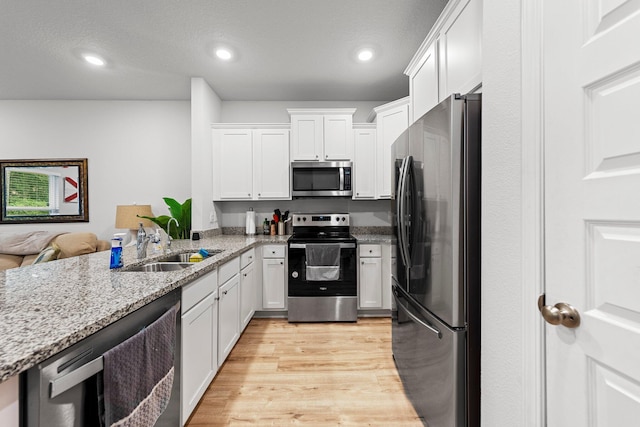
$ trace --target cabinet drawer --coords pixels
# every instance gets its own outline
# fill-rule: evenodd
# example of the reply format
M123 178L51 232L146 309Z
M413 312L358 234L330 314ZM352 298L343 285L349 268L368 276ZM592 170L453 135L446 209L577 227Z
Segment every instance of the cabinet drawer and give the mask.
M242 269L253 262L255 259L255 249L252 249L240 255L240 269Z
M182 287L182 313L186 313L191 308L217 289L217 278L216 271L214 271L202 277L201 277Z
M264 259L275 258L285 258L286 246L284 245L266 245L268 246L263 246L262 250L262 254Z
M219 285L221 286L235 275L239 273L240 259L237 257L231 260L219 267L218 280Z
M359 245L359 253L360 257L381 257L381 245L377 244L361 244L363 245Z

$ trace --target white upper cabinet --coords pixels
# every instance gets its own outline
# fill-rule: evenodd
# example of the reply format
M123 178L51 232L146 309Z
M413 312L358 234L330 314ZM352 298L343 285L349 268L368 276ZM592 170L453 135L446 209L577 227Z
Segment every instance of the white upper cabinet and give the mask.
M352 128L354 109L288 109L291 119L291 161L319 161L352 160L353 154L353 137Z
M439 99L443 100L453 93L460 93L464 94L473 91L482 82L482 0L460 0L449 17L444 23L438 40L439 74Z
M375 199L376 167L376 130L374 124L354 124L354 184L353 199Z
M482 0L450 0L440 16L405 70L405 74L409 76L411 105L409 109L410 115L410 123L414 122L439 102L455 93L463 94L476 91L482 84Z
M427 112L439 102L439 91L437 44L433 43L428 48L422 60L415 73L410 79L410 87L411 99L409 115L411 124Z
M376 183L376 199L389 199L392 195L392 176L393 168L391 156L391 147L394 141L408 128L409 122L409 96L375 108L377 133Z
M234 128L229 125L214 125L213 134L213 200L234 200L291 199L290 192L289 132L288 125L247 125L243 127Z
M213 129L213 150L214 200L253 199L253 168L252 129Z
M261 200L266 199L286 199L290 198L290 185L289 136L289 130L281 129L262 130L254 130L253 137L253 141L254 181L253 186L255 199Z

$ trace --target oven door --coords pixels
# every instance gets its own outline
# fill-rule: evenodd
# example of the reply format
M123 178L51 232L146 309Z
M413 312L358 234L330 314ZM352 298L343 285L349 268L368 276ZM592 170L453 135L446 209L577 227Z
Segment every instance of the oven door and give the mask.
M311 277L311 270L307 269L307 242L290 242L288 257L288 296L293 297L338 296L357 296L357 255L355 242L325 242L331 245L339 245L339 268L334 276L331 271Z

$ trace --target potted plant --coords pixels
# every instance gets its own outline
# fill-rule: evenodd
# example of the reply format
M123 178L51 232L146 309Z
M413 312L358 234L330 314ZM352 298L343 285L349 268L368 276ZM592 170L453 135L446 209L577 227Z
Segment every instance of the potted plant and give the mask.
M171 218L175 218L178 223L177 225L175 221L172 221L170 232L170 236L175 239L190 239L191 227L191 207L192 199L190 198L181 204L174 199L166 197L162 198L167 205L171 216L163 215L155 217L143 216L138 217L150 220L167 232L167 226Z

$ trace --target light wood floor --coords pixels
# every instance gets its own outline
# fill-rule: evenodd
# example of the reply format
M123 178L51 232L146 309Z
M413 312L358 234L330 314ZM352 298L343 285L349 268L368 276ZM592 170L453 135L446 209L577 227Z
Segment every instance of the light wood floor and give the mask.
M284 319L253 319L213 381L186 426L275 426L296 425L319 426L386 426L419 427L423 426L402 390L402 385L395 368L391 353L391 321L387 318L364 318L355 323L304 323L290 324Z

